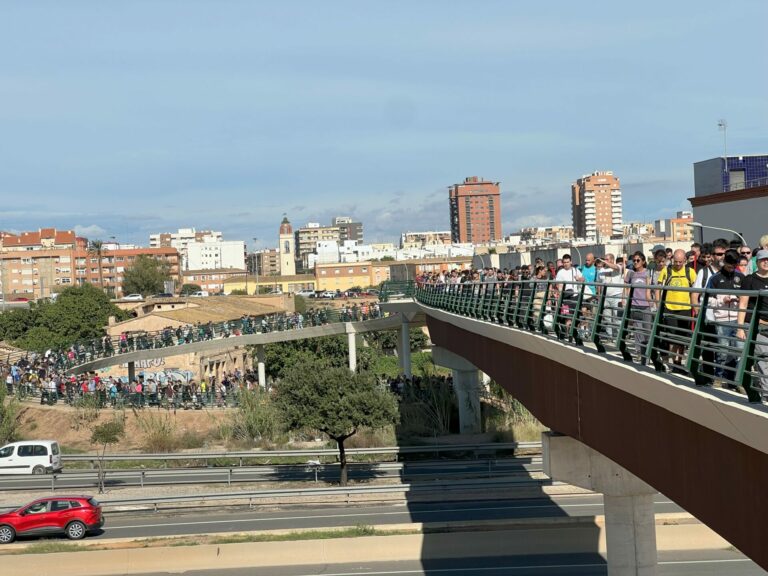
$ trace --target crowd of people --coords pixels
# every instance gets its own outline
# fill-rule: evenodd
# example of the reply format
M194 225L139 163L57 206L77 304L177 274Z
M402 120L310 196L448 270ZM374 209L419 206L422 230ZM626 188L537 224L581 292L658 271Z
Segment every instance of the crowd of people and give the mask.
M152 378L145 380L141 377L129 382L127 378L111 377L102 378L97 373L85 373L75 376L64 374L69 367L98 358L141 350L168 347L228 337L298 329L323 325L333 322L362 321L382 317L382 312L378 303L344 303L339 309L311 308L304 312L278 313L258 317L245 315L239 319L220 323L203 323L173 327L169 326L157 332L122 332L117 338L108 336L74 344L66 348L48 350L44 353L31 352L9 361L0 361L0 374L4 374L8 393L39 397L41 403L51 404L62 401L72 404L85 397L96 397L101 405L144 407L153 406L179 407L200 409L205 406L230 406L239 389L252 387L258 379L251 371L227 373L218 382L214 375L199 381L168 378L161 381Z
M751 402L764 403L768 400L768 295L757 295L755 291L768 290L768 235L764 235L755 248L721 238L706 244L693 243L688 251L656 246L648 256L641 251L628 255L605 254L599 257L587 252L581 265L575 265L570 254L549 263L537 258L532 265L523 265L508 269L488 268L425 274L416 279L419 284L474 295L493 295L496 302L514 302L515 306L505 308L505 314L513 314L512 323L537 330L553 330L558 337L580 344L587 340L601 344L615 344L621 351L634 351L634 361L644 365L650 362L658 369L691 374L700 386L716 385L737 390L740 384L737 368L743 355L743 371L756 376L756 383L745 390ZM743 347L751 329L754 346L745 351ZM661 326L653 328L657 317ZM694 341L694 333L701 335Z

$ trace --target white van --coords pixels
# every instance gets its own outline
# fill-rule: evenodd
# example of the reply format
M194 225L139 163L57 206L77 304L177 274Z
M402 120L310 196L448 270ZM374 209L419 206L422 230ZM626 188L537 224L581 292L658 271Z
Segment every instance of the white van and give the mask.
M61 454L58 442L50 440L36 440L34 441L22 441L11 443L0 447L0 475L9 474L43 474L51 472L60 472L62 468Z

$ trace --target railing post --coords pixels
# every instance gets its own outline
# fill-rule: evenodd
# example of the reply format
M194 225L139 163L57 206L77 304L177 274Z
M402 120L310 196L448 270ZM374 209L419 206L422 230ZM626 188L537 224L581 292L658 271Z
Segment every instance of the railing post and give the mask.
M753 309L748 329L745 334L744 350L737 366L736 379L736 383L741 382L750 402L759 402L763 394L752 387L752 368L755 362L755 355L756 343L759 332L759 322L761 299L767 296L758 295L755 300L755 305Z
M596 348L599 353L605 353L605 348L600 339L600 329L603 328L602 322L602 318L607 292L606 286L601 286L593 285L592 288L598 291L597 300L597 307L594 311L593 320L589 338Z
M628 322L631 317L632 307L632 302L634 294L634 286L630 284L619 327L617 331L618 333L617 339L615 343L624 360L628 362L632 361L632 355L628 352L626 339L628 334Z
M666 291L664 287L660 287L662 295L658 303L652 326L646 351L646 357L650 359L654 366L656 372L662 372L664 368L663 363L660 358L659 349L661 343L660 330L663 313Z
M701 365L702 341L704 337L704 332L702 329L706 320L706 310L708 306L709 294L705 291L699 301L699 307L695 321L688 356L686 360L686 369L692 376L696 384L700 386L708 384L706 376L702 374Z

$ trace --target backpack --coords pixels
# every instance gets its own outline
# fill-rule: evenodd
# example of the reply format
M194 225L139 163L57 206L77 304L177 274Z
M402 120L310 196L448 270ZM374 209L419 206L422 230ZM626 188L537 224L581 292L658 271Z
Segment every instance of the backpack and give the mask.
M695 282L695 274L693 279L691 279L691 274L692 270L690 265L686 264L684 268L685 272L685 276L689 283L689 287L693 286ZM672 279L672 265L668 263L666 270L666 275L665 279L664 286L668 286Z

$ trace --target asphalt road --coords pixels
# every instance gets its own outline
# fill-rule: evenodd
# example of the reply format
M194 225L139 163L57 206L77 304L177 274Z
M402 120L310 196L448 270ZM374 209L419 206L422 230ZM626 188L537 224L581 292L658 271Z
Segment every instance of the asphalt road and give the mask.
M445 560L390 562L373 562L364 565L356 564L319 565L311 566L232 569L228 570L216 569L185 572L186 576L405 576L528 576L607 576L607 570L604 558L597 554L563 554L546 556L522 556L466 558ZM763 576L767 573L751 561L736 552L727 551L661 552L659 558L659 575L664 576ZM144 576L167 576L168 572L156 572Z
M466 501L445 503L423 503L365 506L305 506L275 510L261 508L249 511L217 511L208 510L191 513L126 515L120 514L107 514L103 534L91 538L100 539L138 537L154 537L262 530L321 528L344 526L396 524L418 522L447 522L599 515L603 513L602 499L600 495L544 497L531 499ZM680 508L662 495L657 495L655 509L657 513L683 512Z

